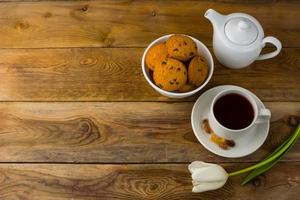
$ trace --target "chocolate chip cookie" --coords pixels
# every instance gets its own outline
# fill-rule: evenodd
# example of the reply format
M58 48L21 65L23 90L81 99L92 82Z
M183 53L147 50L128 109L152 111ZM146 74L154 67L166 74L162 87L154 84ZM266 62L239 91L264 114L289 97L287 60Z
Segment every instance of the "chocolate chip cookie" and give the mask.
M150 48L146 56L146 64L149 69L154 70L155 67L157 63L161 62L166 59L166 58L168 54L167 49L165 43L160 43L155 45Z
M168 91L173 91L177 90L187 83L187 71L185 65L181 62L175 59L169 58L168 58L156 65L154 70L153 77L155 84L162 89Z
M204 57L199 55L193 58L189 64L188 71L188 73L189 83L193 84L196 86L200 86L205 80L208 74L208 65Z
M182 35L173 35L166 41L166 45L168 53L170 56L170 57L183 61L187 61L191 58L197 54L197 48L196 44L190 37Z

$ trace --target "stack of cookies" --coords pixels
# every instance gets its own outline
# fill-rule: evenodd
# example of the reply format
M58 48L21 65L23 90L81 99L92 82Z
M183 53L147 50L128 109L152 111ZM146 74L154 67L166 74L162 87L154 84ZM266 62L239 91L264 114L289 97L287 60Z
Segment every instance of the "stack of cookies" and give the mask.
M162 89L166 91L181 92L186 92L191 91L202 84L205 80L208 74L208 66L207 62L203 56L198 54L197 47L196 43L190 38L186 36L182 35L172 35L166 42L162 43L156 44L150 48L146 56L146 63L147 67L151 70L152 77L155 84Z

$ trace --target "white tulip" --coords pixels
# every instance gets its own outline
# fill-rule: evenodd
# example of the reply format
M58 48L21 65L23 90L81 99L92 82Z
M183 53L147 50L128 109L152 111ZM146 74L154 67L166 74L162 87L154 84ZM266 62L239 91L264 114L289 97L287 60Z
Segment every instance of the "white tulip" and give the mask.
M201 161L194 161L188 166L189 170L192 174L193 192L201 192L213 190L220 188L225 184L228 178L228 174L224 169L224 168L219 165L210 163L206 163Z

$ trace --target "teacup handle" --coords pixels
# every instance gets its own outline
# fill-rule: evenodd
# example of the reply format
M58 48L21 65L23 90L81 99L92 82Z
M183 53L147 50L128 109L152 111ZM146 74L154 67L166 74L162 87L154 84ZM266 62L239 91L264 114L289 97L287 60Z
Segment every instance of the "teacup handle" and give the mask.
M263 60L268 59L274 57L278 55L282 48L282 44L281 43L277 38L270 36L266 37L265 37L262 42L263 46L264 47L266 43L270 43L274 45L276 48L277 49L273 52L265 54L260 55L256 60Z
M255 123L257 124L266 122L266 121L270 119L271 115L271 113L269 109L260 109L258 115L258 117Z

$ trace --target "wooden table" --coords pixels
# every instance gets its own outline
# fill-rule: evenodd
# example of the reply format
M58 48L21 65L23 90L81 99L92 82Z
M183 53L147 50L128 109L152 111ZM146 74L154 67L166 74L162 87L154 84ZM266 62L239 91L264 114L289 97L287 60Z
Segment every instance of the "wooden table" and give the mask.
M283 158L282 162L247 186L240 186L243 176L233 178L220 190L198 194L191 193L191 179L187 167L190 162L196 160L221 163L229 171L242 168L262 159L267 155L288 136L300 120L300 1L279 1L265 0L237 1L233 0L217 1L120 1L114 0L90 1L60 0L56 1L32 0L0 0L0 71L1 75L0 96L0 200L12 200L105 199L192 199L292 200L300 199L300 142ZM201 146L194 136L190 122L191 109L195 100L201 93L187 99L178 100L165 98L154 91L144 79L140 66L141 56L146 46L156 38L169 33L184 33L200 39L211 49L212 35L212 25L202 16L208 8L213 8L225 14L236 12L246 12L256 17L263 25L266 35L274 35L282 41L284 47L279 56L274 59L256 62L249 67L241 70L229 70L216 62L214 76L204 91L217 85L232 84L247 88L259 96L272 111L271 129L268 138L263 147L250 156L238 159L227 159L214 155Z

